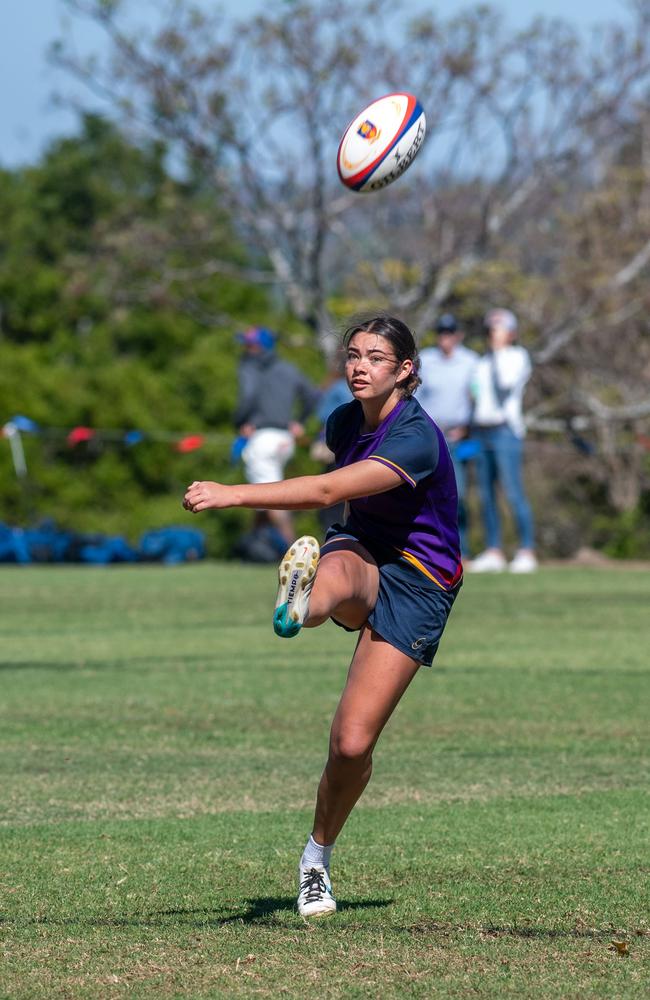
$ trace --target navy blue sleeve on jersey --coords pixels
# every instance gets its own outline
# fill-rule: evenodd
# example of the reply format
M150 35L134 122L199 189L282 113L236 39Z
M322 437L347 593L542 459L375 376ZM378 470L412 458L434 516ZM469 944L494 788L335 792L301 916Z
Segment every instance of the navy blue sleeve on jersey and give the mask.
M434 473L438 464L440 444L435 428L418 405L417 409L413 409L408 413L402 413L381 442L368 457L373 460L378 461L397 472L407 484L414 487L422 480Z
M336 454L341 446L346 432L348 429L348 422L352 403L344 403L336 408L327 419L325 431L325 439L327 446L332 452Z

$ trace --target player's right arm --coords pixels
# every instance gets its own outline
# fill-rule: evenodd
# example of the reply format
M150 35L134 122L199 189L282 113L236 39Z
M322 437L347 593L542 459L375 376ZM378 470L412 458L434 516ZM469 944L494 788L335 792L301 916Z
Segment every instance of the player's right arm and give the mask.
M321 475L299 477L272 483L228 485L209 481L197 481L188 486L182 506L194 513L209 509L224 509L234 507L295 510L325 508L341 502L382 493L401 485L404 481L397 472L379 462L371 460L363 460Z

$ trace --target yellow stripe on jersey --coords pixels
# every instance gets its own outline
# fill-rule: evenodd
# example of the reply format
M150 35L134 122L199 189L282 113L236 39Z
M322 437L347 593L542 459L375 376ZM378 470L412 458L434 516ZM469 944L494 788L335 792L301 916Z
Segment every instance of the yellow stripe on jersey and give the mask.
M372 454L367 457L381 462L382 462L392 467L404 476L413 487L417 486L416 482L405 470L395 463L381 455Z
M436 579L417 558L411 553L405 550L400 550L396 550L409 562L413 565L428 578L434 582L441 589L446 592L448 588L447 588Z

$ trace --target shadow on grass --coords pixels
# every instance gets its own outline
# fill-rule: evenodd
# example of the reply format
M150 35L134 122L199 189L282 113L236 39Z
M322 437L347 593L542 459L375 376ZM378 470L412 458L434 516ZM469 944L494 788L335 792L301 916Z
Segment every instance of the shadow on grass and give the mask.
M181 918L190 916L197 917L202 914L206 917L206 922L217 925L232 923L267 923L274 915L289 912L297 913L295 896L282 896L280 897L260 897L244 900L245 909L225 915L220 915L224 911L204 909L170 909L161 911L155 916L166 917L177 917ZM338 905L340 912L382 908L392 905L393 899L376 899L356 901L347 901L338 899ZM155 915L151 914L150 919Z
M264 897L245 900L248 910L233 914L221 919L219 923L241 922L246 923L260 923L264 922L275 913L290 911L297 912L295 896L288 897ZM337 904L340 911L359 910L389 907L392 903L393 899L378 899L355 901L347 901L339 899Z
M199 927L211 926L215 927L233 923L252 924L271 924L275 915L288 912L297 913L295 896L261 897L243 900L244 908L231 913L224 913L224 908L174 908L128 916L97 916L93 918L74 917L62 918L44 916L14 920L0 915L0 924L8 924L65 926L118 927L147 927L156 928L177 924ZM372 899L357 901L337 901L341 912L385 908L393 903L393 899Z

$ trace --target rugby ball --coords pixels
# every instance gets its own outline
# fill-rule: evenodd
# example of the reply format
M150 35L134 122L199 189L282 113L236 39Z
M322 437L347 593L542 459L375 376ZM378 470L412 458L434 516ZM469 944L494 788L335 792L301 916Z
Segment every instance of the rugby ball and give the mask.
M413 95L406 93L391 93L376 100L366 107L354 118L345 131L339 146L337 160L338 173L343 184L352 190L362 192L376 191L387 186L399 177L413 161L423 142L426 130L425 114L419 102Z

